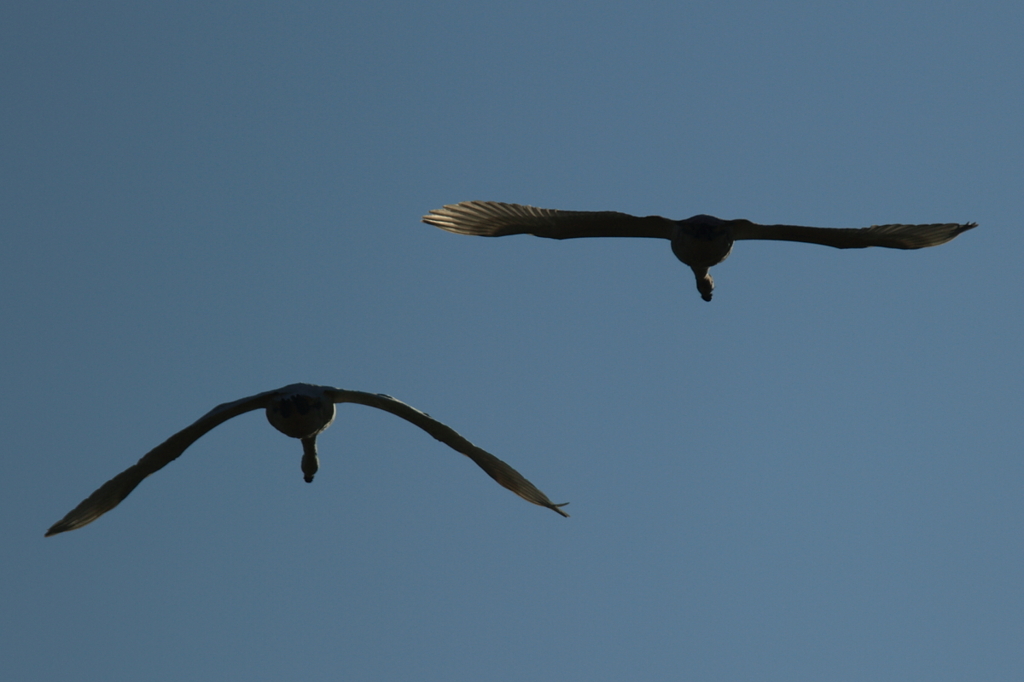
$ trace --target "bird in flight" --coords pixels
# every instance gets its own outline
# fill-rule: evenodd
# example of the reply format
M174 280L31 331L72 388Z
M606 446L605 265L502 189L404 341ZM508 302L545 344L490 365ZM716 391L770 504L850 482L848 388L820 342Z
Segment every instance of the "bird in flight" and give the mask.
M219 405L195 422L153 449L133 465L104 484L47 531L45 535L49 536L85 526L119 504L146 478L179 457L192 443L221 423L247 412L264 408L269 423L285 435L302 440L303 450L301 468L306 482L311 482L319 467L315 437L328 428L335 418L335 403L356 403L389 412L417 426L439 441L470 458L494 480L529 502L551 509L565 517L569 517L560 507L565 505L552 503L547 496L505 462L471 443L451 428L420 411L390 396L300 383Z
M567 239L587 237L640 237L669 239L676 258L693 269L698 290L705 301L711 301L714 283L708 269L726 260L736 240L776 240L806 242L844 249L874 246L902 249L915 249L939 245L974 227L978 223L902 224L876 225L864 228L828 228L787 225L762 225L744 219L724 220L708 215L698 215L679 221L656 216L639 217L618 212L564 211L491 201L467 201L431 210L421 221L453 233L494 237L518 234L527 234L554 239Z

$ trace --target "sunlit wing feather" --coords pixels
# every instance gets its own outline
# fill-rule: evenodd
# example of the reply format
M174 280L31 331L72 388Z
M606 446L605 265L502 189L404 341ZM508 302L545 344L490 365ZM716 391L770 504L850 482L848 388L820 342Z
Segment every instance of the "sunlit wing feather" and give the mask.
M732 228L733 238L737 240L750 239L796 241L831 246L837 248L862 248L874 246L901 249L916 249L940 245L951 240L963 232L976 227L977 223L949 223L912 225L900 224L877 225L865 228L828 228L785 225L761 225L747 221L734 221Z
M524 205L485 201L468 201L431 210L422 221L453 233L493 237L520 234L526 234L555 239L565 239L591 237L643 237L671 239L674 225L672 221L657 216L639 217L617 212L568 211L538 208Z

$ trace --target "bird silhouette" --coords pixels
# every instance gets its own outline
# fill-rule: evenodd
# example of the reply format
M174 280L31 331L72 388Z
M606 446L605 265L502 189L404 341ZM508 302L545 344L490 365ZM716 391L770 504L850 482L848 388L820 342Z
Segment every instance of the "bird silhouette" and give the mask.
M491 201L468 201L431 210L421 221L453 233L494 237L518 234L525 234L554 239L567 239L589 237L639 237L669 239L676 258L693 269L698 290L705 301L711 301L714 283L708 269L726 260L736 240L776 240L814 243L843 249L876 246L901 249L915 249L939 245L974 227L978 223L900 224L876 225L864 228L829 228L788 225L762 225L744 219L724 220L708 215L698 215L679 221L656 216L639 217L619 212L564 211Z
M335 403L356 403L389 412L417 426L439 441L470 458L494 480L529 502L551 509L563 516L568 516L542 492L505 462L471 443L451 428L391 396L299 383L220 405L146 454L136 463L104 484L48 530L45 535L49 536L79 528L90 523L119 504L146 478L179 457L190 445L215 427L232 418L264 407L269 423L285 435L301 440L303 446L302 471L307 482L311 482L319 467L315 437L329 427L335 416Z

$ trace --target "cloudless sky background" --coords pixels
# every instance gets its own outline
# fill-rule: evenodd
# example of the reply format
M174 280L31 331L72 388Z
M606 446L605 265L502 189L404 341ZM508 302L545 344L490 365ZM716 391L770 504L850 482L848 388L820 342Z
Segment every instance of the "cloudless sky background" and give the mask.
M0 12L0 418L5 454L0 460L0 677L7 680L1007 680L1024 678L1024 279L1021 274L1024 167L1024 6L1019 2L379 2L4 3ZM742 242L715 272L715 301L701 301L691 275L662 241L464 238L418 222L427 210L470 198L682 218L695 214L823 226L979 221L980 227L937 249L845 251L783 242ZM322 469L313 485L302 482L299 447L252 412L214 430L90 527L44 540L43 532L99 485L217 404L300 381L389 394L426 411L514 466L572 514L567 520L504 491L466 459L399 418L348 404L320 439Z

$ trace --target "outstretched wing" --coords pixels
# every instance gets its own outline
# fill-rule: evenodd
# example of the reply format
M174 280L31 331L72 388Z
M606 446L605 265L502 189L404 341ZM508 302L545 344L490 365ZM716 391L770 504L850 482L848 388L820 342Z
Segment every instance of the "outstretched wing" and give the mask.
M828 228L785 225L762 225L743 220L732 223L733 239L752 239L796 241L831 246L837 248L861 248L875 246L902 249L916 249L940 245L953 239L963 232L976 227L977 223L952 223L909 225L899 224L877 225L865 228Z
M547 496L507 463L473 444L449 427L426 414L390 396L340 389L326 389L333 392L333 400L338 403L347 402L360 404L383 410L402 418L417 426L439 441L470 458L486 473L501 485L531 503L548 508L565 517L570 516L561 509L564 504L553 504Z
M454 233L493 237L520 234L526 234L555 239L564 239L588 237L642 237L672 239L674 221L657 216L639 217L617 212L562 211L515 204L484 201L468 201L431 210L421 221Z
M130 494L143 479L159 470L178 457L193 443L213 428L238 415L266 406L268 399L277 391L270 391L229 403L219 405L191 425L175 434L143 456L138 462L104 484L48 530L45 535L50 536L87 525L115 507Z

